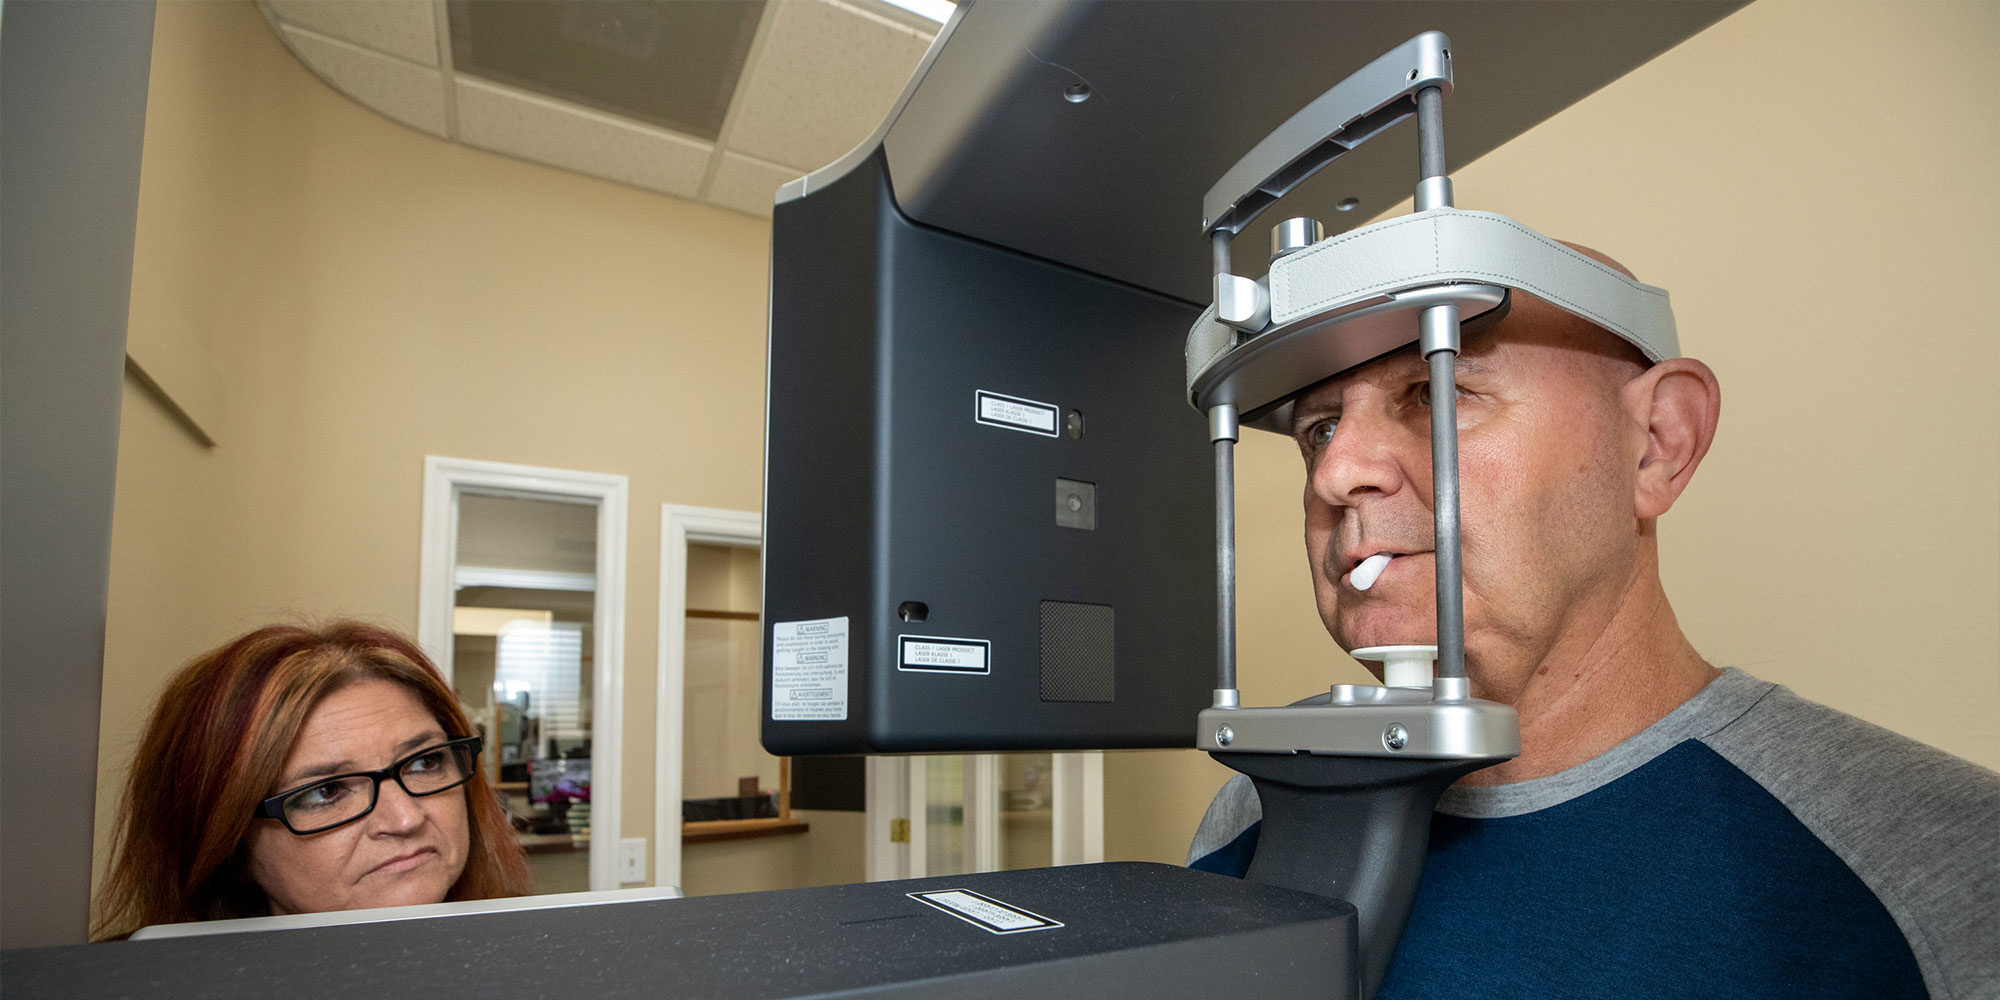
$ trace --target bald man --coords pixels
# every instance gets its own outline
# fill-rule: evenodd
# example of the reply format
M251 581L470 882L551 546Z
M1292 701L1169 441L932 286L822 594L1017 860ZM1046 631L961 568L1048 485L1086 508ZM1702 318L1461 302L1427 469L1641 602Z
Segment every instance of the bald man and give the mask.
M1656 524L1688 485L1716 434L1721 398L1716 376L1704 363L1683 357L1652 363L1620 337L1519 291L1508 317L1467 341L1457 371L1467 668L1474 696L1514 706L1521 722L1521 756L1463 778L1440 802L1412 917L1378 997L2000 997L2000 776L1703 659L1681 631L1660 581ZM1343 648L1436 641L1427 369L1414 347L1315 385L1296 399L1291 432L1306 464L1305 537L1321 619ZM1215 797L1188 853L1191 866L1241 877L1255 852L1261 812L1248 778L1236 776ZM1349 576L1360 561L1382 552L1395 556L1370 589L1356 590Z

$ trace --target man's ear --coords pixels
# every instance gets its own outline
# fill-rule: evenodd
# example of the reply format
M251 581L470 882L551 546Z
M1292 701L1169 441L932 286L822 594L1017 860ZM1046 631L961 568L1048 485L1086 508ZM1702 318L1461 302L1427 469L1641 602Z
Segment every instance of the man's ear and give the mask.
M1622 402L1635 427L1644 427L1647 436L1639 457L1634 496L1635 514L1640 519L1656 518L1670 509L1689 482L1713 441L1719 421L1720 397L1719 382L1710 368L1696 359L1680 358L1659 362L1625 385Z

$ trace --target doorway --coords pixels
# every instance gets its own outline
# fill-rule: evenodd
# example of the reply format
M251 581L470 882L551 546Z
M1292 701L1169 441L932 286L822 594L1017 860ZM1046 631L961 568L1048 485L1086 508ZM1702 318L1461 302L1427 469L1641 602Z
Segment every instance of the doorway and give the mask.
M620 885L619 860L624 559L626 479L619 476L427 456L419 639L444 673L486 744L481 759L509 811L537 893L611 889Z

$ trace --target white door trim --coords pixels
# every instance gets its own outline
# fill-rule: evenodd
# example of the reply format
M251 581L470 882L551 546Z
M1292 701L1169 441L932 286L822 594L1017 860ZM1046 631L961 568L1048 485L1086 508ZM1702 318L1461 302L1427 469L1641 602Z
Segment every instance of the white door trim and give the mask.
M963 780L964 798L963 810L966 866L970 872L991 872L1001 870L1001 812L1003 808L1000 771L1000 757L995 754L977 754L964 756Z
M690 543L762 549L762 518L755 512L663 504L661 522L657 686L653 884L679 886L682 881L681 837L687 588L687 552Z
M1052 821L1054 839L1052 865L1062 865L1103 862L1104 855L1103 792L1103 752L1083 752L1059 753L1053 754Z
M597 511L593 658L592 835L589 853L589 883L592 891L618 888L618 847L621 835L623 682L628 481L625 476L429 455L425 457L417 641L449 680L452 675L452 632L459 497L469 494L593 504Z
M907 757L870 755L864 758L866 770L866 881L873 882L909 878L911 845L908 836L898 842L893 836L892 823L901 818L908 827L914 827L917 816L910 807Z

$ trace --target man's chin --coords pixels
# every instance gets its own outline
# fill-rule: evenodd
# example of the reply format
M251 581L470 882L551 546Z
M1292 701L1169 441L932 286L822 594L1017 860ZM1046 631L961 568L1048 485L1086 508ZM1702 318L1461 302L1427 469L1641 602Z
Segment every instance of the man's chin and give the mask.
M1338 643L1346 650L1385 645L1434 645L1436 632L1434 609L1425 608L1422 612L1397 607L1371 607L1340 612L1331 632Z

